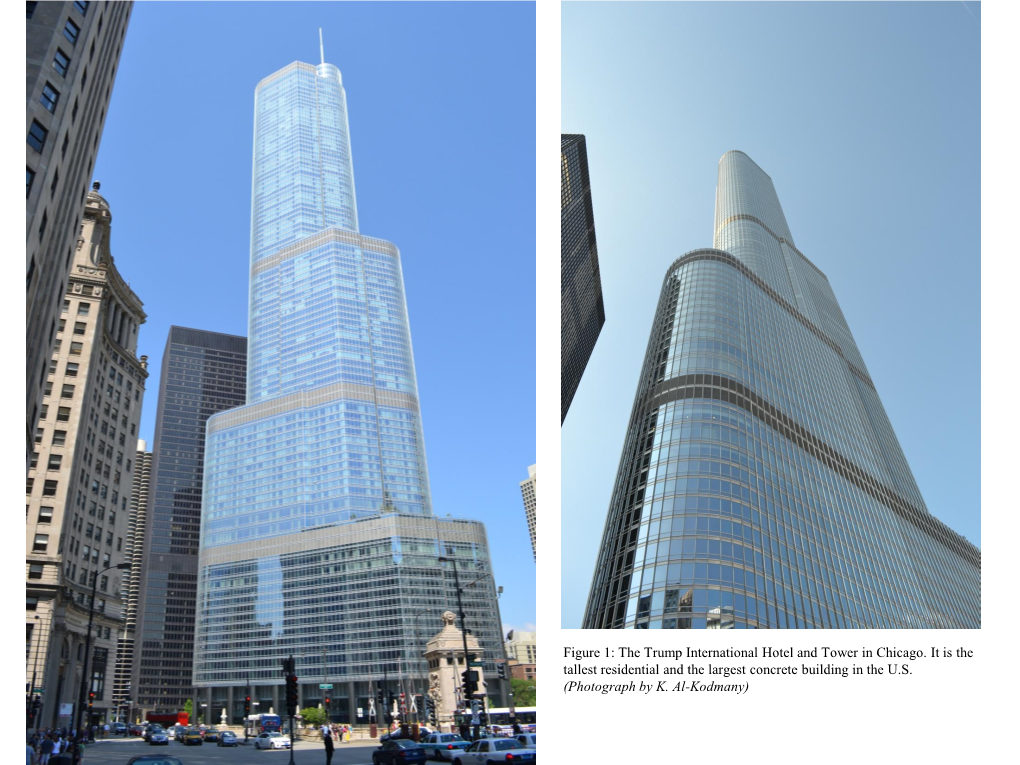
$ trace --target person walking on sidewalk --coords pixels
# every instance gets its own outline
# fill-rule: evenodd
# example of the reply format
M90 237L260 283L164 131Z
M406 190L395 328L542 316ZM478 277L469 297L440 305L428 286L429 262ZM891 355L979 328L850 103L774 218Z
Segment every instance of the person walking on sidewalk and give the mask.
M322 732L326 755L326 765L331 765L334 751L334 745L332 733L329 725L323 725Z

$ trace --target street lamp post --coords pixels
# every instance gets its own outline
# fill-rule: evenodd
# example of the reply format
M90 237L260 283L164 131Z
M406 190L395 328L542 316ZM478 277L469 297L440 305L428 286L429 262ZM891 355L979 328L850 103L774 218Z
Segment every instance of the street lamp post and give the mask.
M507 662L506 646L503 637L503 628L499 604L499 600L503 592L503 587L498 585L496 603L497 613L497 617L499 625L499 641L503 658L504 674L510 670ZM512 723L514 718L514 710L512 704L508 699L507 685L510 681L508 675L500 684L503 705L509 708L509 713Z
M461 628L463 643L465 666L465 672L470 672L468 647L464 608L462 604L462 598L461 589L459 583L459 576L456 562L441 556L437 559L441 563L451 561L455 578L455 588L457 595L458 609L461 622ZM472 699L466 699L469 705ZM476 730L477 735L477 725Z
M131 562L123 562L98 571L93 579L91 595L89 605L89 618L86 639L83 673L80 685L79 699L75 713L75 746L73 754L73 765L79 765L81 758L81 753L78 745L80 737L81 719L86 701L86 688L91 685L89 674L90 670L91 644L96 588L101 574L111 570L126 570L131 568Z

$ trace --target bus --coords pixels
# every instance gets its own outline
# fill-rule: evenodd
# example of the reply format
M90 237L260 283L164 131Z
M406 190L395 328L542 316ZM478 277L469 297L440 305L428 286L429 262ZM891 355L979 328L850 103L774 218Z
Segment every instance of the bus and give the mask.
M149 724L159 724L165 728L169 728L178 725L188 726L189 722L189 714L185 711L170 713L160 713L150 712L146 713L146 719Z
M536 707L515 707L515 720L511 720L509 708L492 707L487 710L489 724L495 735L513 736L512 726L514 721L518 723L523 733L536 733Z
M246 737L255 737L264 732L281 732L281 719L279 715L271 714L251 714L244 720L245 734Z

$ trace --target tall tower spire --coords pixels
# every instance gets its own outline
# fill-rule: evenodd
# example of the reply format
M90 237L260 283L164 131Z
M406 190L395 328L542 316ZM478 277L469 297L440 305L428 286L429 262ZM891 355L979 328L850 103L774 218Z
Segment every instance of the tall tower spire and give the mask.
M322 36L322 30L323 29L319 28L320 48L320 63L324 65L325 64L324 55L323 43Z

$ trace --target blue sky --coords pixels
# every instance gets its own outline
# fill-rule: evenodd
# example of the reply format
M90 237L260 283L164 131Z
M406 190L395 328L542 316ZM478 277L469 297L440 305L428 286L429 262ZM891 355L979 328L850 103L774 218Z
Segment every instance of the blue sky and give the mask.
M150 356L150 374L140 435L151 443L162 354L170 324L246 335L254 87L260 79L296 60L319 62L318 28L322 27L326 59L340 68L347 95L361 233L393 241L401 250L435 512L484 520L487 526L506 629L526 629L535 619L535 570L519 487L535 457L535 10L531 3L144 3L134 6L95 172L113 212L112 249L118 268L144 302L149 319L141 331L139 353Z
M560 615L565 628L580 624L649 329L665 268L683 252L711 245L717 162L725 150L742 149L771 175L797 246L828 276L931 513L980 546L980 5L976 3L564 3L562 7L562 132L586 134L607 321L562 430L563 595Z

